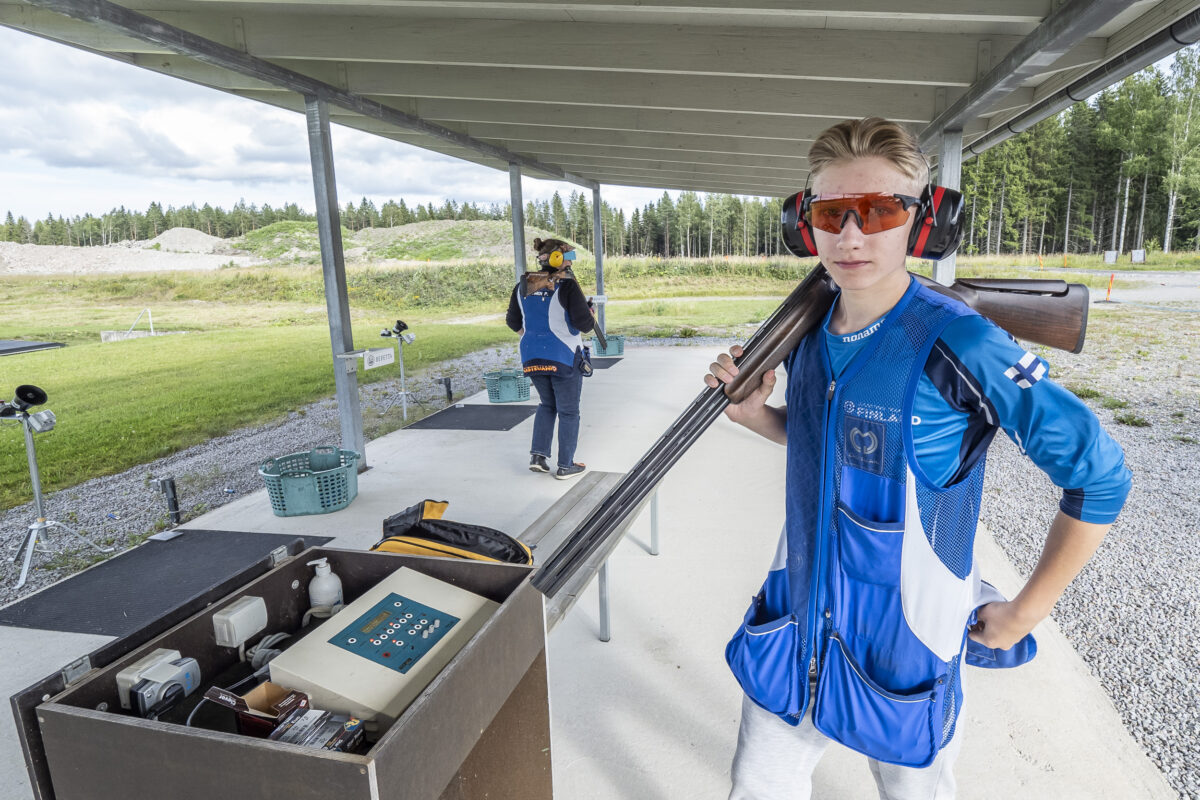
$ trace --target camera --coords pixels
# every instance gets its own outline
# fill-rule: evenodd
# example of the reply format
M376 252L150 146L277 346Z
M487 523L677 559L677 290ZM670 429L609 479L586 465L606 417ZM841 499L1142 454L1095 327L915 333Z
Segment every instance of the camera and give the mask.
M151 719L156 719L194 691L201 681L201 673L197 662L194 658L182 657L178 651L160 648L118 673L117 680L118 692L122 708L134 711L140 716Z

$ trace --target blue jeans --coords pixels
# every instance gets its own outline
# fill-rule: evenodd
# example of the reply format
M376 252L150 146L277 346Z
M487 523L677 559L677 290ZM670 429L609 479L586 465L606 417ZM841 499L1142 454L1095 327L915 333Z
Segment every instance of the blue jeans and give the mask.
M583 376L579 370L574 370L572 377L562 377L555 375L533 374L529 376L540 398L534 421L531 455L539 455L549 458L556 416L558 420L558 436L559 440L558 467L572 466L578 441L580 419L579 408Z

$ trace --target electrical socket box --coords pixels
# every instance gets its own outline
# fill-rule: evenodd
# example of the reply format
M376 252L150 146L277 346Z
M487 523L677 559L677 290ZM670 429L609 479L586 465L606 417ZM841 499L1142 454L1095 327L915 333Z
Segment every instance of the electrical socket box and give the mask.
M116 678L121 708L130 709L134 706L131 700L131 688L144 678L146 673L155 667L172 662L182 657L178 650L163 648L158 648L119 672Z
M251 637L266 629L268 621L266 604L262 597L252 596L244 596L220 611L214 614L213 619L215 642L220 647L239 647Z
M498 604L476 594L408 568L399 569L270 662L271 681L307 693L314 708L332 710L373 722L380 732L386 729L439 673L498 608Z

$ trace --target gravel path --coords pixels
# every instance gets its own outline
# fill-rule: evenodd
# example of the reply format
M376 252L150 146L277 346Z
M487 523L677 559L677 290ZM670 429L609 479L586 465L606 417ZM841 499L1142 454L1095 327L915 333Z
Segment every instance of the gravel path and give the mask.
M1147 330L1125 346L1095 337L1081 355L1042 351L1051 365L1051 377L1068 386L1088 385L1129 404L1126 409L1106 409L1102 397L1087 401L1123 449L1134 478L1133 490L1122 513L1092 561L1064 595L1053 616L1108 693L1129 730L1183 798L1200 798L1200 658L1200 585L1200 511L1197 506L1200 487L1200 329L1194 314L1149 312L1135 321ZM990 452L982 518L1022 575L1029 575L1038 557L1061 492L1003 436L998 436ZM1117 423L1113 417L1132 412L1149 424L1143 427Z
M1200 683L1193 679L1200 671L1200 585L1200 514L1196 502L1200 487L1200 331L1192 314L1154 311L1128 323L1123 335L1093 335L1084 354L1040 352L1051 364L1053 377L1068 386L1088 385L1129 404L1127 408L1108 410L1100 398L1088 401L1112 435L1121 443L1136 481L1127 506L1097 554L1057 606L1055 619L1112 699L1129 730L1183 798L1200 798ZM239 431L119 475L96 479L48 498L49 515L85 530L93 539L125 547L165 524L165 502L147 477L175 475L185 516L193 517L262 486L256 469L262 453L284 454L338 441L338 419L332 401L322 401L272 426ZM1061 493L1001 435L991 451L982 518L1020 572L1027 575L1036 561ZM444 389L433 378L451 375L456 398L481 390L483 371L517 364L514 345L479 352L409 378L409 387L426 404L413 409L419 417L445 405ZM86 563L89 553L56 535L50 544L67 548L73 558L38 552L25 595L71 574ZM394 381L363 386L364 423L369 437L399 425ZM32 514L29 505L0 513L0 544L12 555ZM711 344L714 352L727 346L727 339L698 337L685 340L626 340L631 345ZM12 590L17 565L0 560L0 605L18 598ZM1113 416L1133 412L1149 424L1144 427L1116 423ZM1153 332L1129 337L1129 329L1138 324ZM1093 322L1093 332L1109 329Z

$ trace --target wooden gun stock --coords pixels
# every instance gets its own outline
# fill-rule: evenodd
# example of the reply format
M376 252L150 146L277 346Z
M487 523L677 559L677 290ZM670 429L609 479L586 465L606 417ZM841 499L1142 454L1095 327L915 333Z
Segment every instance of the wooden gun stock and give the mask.
M930 289L959 300L1015 337L1074 353L1080 353L1084 343L1089 304L1089 294L1086 286L1053 280L962 279L947 288L922 276L916 276L917 280Z
M624 477L576 531L551 556L534 575L531 583L548 597L553 597L590 556L609 538L685 452L730 403L740 402L760 385L762 373L778 366L799 341L822 321L837 294L826 269L819 263L744 345L743 356L735 360L740 374L724 387L706 388ZM959 300L1019 338L1079 353L1084 339L1088 303L1086 286L1059 281L996 281L976 279L959 281L947 288L921 276L915 276L924 286Z
M1060 280L964 279L946 287L924 276L913 275L918 281L931 290L960 301L1017 338L1076 353L1081 352L1085 338L1088 309L1088 289L1081 284L1069 284ZM823 265L818 265L805 281L817 276L826 289L809 291L809 307L800 311L790 296L784 305L794 322L782 326L765 337L762 345L753 352L747 349L742 358L737 360L739 375L724 388L731 403L739 403L757 388L762 374L778 365L808 332L824 317L835 294Z

